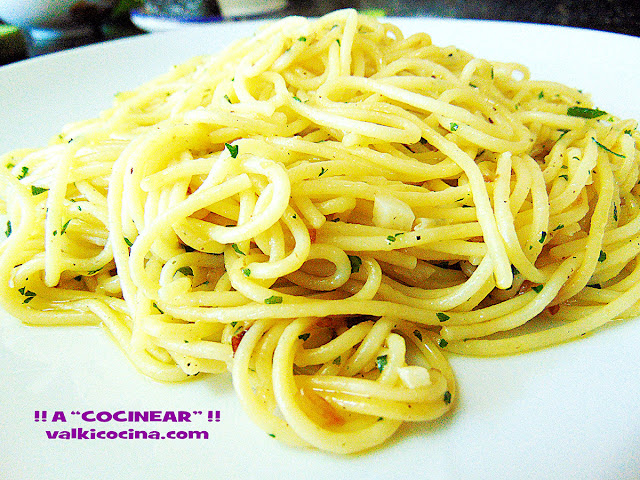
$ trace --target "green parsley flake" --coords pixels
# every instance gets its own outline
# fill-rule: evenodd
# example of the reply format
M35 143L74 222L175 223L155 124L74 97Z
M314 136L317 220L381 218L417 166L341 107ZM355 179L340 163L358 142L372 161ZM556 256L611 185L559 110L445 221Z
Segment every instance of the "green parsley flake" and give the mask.
M298 41L306 42L307 40L308 39L304 36L302 36L298 38Z
M305 341L310 337L310 333L307 332L307 333L302 334L298 336L298 338L304 341Z
M447 405L451 403L452 397L451 393L448 391L447 390L444 394L443 399L445 403Z
M22 287L18 290L21 295L22 295L26 297L27 298L23 299L23 303L29 303L36 295L36 293L32 291L26 289L26 287Z
M542 231L541 234L539 241L539 243L544 244L545 238L546 240L547 233L546 231Z
M396 241L397 237L398 237L404 234L401 232L399 233L395 233L397 234L387 236L386 239L387 243L390 244Z
M564 228L564 224L560 224L554 228L553 231L556 231L561 229Z
M32 185L31 188L32 196L36 196L43 193L49 189L44 187L39 187Z
M340 365L341 361L341 356L339 356L335 358L332 363L335 365Z
M387 364L388 360L387 355L381 355L376 358L376 366L380 372L382 372Z
M239 148L238 145L232 145L228 143L225 143L225 146L229 152L232 158L236 158L237 157Z
M60 233L60 235L63 235L66 231L70 223L71 219L70 218L62 227Z
M609 153L610 153L620 158L626 158L626 156L622 154L617 153L613 151L597 140L593 137L592 136L592 140L601 148Z
M538 99L540 99L544 98L544 92L542 91L540 91L538 95Z
M438 341L438 346L441 348L445 348L448 344L448 343L444 338L440 338Z
M329 170L323 167L321 167L321 171L319 175L317 176L321 176Z
M617 206L614 202L613 211L613 217L614 221L618 221L618 217Z
M9 237L11 235L12 231L12 226L11 221L7 221L7 230L6 228L5 233L6 237Z
M450 316L442 312L439 312L435 314L440 322L444 322L450 319Z
M164 314L164 313L158 306L154 301L152 305L160 314Z
M128 247L132 247L133 243L126 237L124 237L124 240Z
M281 296L272 295L271 297L265 299L264 302L266 304L281 304L283 301L283 297Z
M249 277L251 274L251 270L248 268L242 268L242 273L247 277Z
M421 342L423 339L422 335L420 331L416 329L413 333Z
M605 252L601 250L598 258L598 262L604 262L606 260L607 256Z
M542 291L543 287L543 285L541 284L539 285L533 286L532 289L533 290L537 293L540 293Z
M567 115L577 117L588 119L592 119L600 117L607 114L607 112L597 109L588 108L584 107L572 106L573 107L568 107L567 111Z
M450 130L452 131L456 131L459 127L459 125L457 123L453 122L451 122L450 126Z
M18 175L17 179L19 180L24 179L27 175L29 171L29 168L25 166L24 165L21 169L21 174Z
M349 260L351 264L351 273L358 273L362 264L362 259L358 256L352 255L348 255Z
M231 245L233 249L237 254L241 255L245 255L245 253L241 251L236 243L234 243Z

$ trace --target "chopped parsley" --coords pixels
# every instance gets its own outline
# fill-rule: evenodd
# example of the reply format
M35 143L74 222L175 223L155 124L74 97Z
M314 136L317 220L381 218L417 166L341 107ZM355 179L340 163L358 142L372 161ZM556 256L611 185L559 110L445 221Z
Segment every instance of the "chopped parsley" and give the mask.
M447 390L444 394L443 399L445 404L447 404L447 405L451 403L452 397L451 393L448 391Z
M164 313L158 306L154 301L152 305L160 314L164 314Z
M613 151L597 140L593 137L592 136L592 140L601 148L609 153L610 153L620 158L626 158L626 156Z
M358 256L352 255L348 255L349 260L351 265L351 273L358 273L362 264L362 259Z
M305 341L310 337L310 333L307 332L307 333L302 334L298 336L298 338L304 341Z
M239 148L238 145L232 145L228 143L225 143L225 146L229 152L232 158L236 158L237 157Z
M459 127L459 125L457 123L453 122L451 122L450 126L450 130L452 131L456 131Z
M577 117L588 119L592 119L600 117L607 114L607 112L597 109L588 108L584 107L572 106L567 108L567 115Z
M6 237L9 237L11 235L12 231L12 226L11 221L7 221L7 230L6 228L5 233Z
M543 285L541 284L539 285L533 286L532 289L533 290L537 293L540 293L542 291L543 287Z
M553 231L556 231L561 229L564 228L564 224L560 224L554 228Z
M547 233L546 231L542 231L541 234L539 241L539 243L544 244L545 238L546 240Z
M444 338L440 338L438 341L438 346L441 348L445 348L448 344L448 343Z
M604 262L606 260L607 256L605 252L601 250L598 258L598 262Z
M304 36L302 36L298 38L298 41L306 42L307 40L308 39Z
M293 96L293 100L294 100L298 102L302 102L302 101L299 97L295 96Z
M538 99L540 99L544 98L544 92L542 91L540 91L538 95Z
M124 237L124 240L128 247L132 247L133 243L126 237Z
M19 180L24 179L27 175L29 171L29 168L25 166L24 165L21 169L21 173L18 175L17 179Z
M617 205L614 202L613 211L613 217L614 221L617 221L618 219Z
M32 196L36 196L43 193L49 189L44 187L39 187L32 185L31 188Z
M36 293L32 291L28 290L24 287L22 287L18 290L21 295L25 296L25 298L23 301L25 304L30 302L36 295Z
M265 299L264 302L266 304L281 304L283 301L283 297L281 296L272 295L271 297Z
M70 218L62 227L60 233L60 235L63 235L66 231L70 223L71 219Z
M397 237L403 235L403 232L399 232L401 233L395 233L397 234L387 236L386 239L387 243L390 244L396 241Z
M242 273L247 277L249 277L251 274L251 270L248 268L242 268Z
M241 251L237 244L235 243L234 243L231 245L233 249L237 254L241 255L245 255L245 253Z
M381 355L376 358L376 366L380 372L382 372L387 364L388 360L388 359L387 355Z
M327 169L323 167L321 167L321 170L319 175L317 176L322 176L323 174L327 172L328 169Z
M413 331L413 333L421 342L423 339L422 335L420 331L416 329L416 330Z
M450 319L450 316L442 312L439 312L435 314L440 322L444 322Z

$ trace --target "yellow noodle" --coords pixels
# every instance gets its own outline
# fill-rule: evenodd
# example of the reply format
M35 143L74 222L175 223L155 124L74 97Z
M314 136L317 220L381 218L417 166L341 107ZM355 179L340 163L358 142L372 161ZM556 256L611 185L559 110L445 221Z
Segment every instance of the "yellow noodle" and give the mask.
M579 337L612 321L640 314L640 162L636 122L596 111L587 95L566 85L532 79L525 66L476 58L452 47L438 47L425 32L406 38L396 27L345 9L314 20L290 16L213 55L195 58L133 91L117 94L114 105L95 119L69 125L44 148L12 151L1 157L0 182L7 237L0 247L0 305L13 315L33 325L102 324L142 373L161 380L178 381L196 374L228 372L247 415L269 434L289 444L343 453L359 452L382 444L405 421L426 421L445 415L456 403L457 389L446 351L475 355L500 355L535 349Z

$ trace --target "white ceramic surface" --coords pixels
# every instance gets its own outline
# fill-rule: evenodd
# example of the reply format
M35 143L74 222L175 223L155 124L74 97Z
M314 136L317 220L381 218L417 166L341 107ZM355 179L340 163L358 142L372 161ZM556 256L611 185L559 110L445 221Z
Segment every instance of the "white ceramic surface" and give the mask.
M156 383L137 372L99 327L26 328L4 313L0 317L0 478L8 480L111 479L348 479L543 480L638 480L640 476L640 347L640 319L612 325L582 340L532 353L498 359L450 358L459 380L460 400L452 414L432 424L407 425L384 447L359 456L343 457L285 447L252 424L242 411L226 375L178 385ZM42 144L66 122L92 116L109 106L115 93L142 83L193 55L216 51L236 37L250 35L257 24L246 22L147 35L34 59L0 68L0 150ZM407 32L428 31L438 45L454 44L484 58L519 61L529 66L535 78L556 80L592 92L598 106L621 116L640 118L640 39L581 30L520 24L424 19L393 20ZM188 425L134 425L146 429L190 428L209 432L209 440L48 440L45 430L93 427L68 412L79 410L110 411L119 410L161 410L220 411L220 422L207 422L205 417ZM67 423L51 422L54 410L67 413ZM35 421L35 411L49 411L48 422ZM127 429L132 426L109 423L97 428Z

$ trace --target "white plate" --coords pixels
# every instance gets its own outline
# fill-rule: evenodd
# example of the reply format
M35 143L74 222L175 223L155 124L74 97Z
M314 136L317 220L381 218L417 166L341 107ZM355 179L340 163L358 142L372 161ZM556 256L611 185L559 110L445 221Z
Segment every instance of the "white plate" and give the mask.
M359 456L343 457L285 447L254 426L240 409L227 376L176 385L161 384L139 375L100 328L28 328L4 314L0 319L0 477L7 480L184 478L197 479L258 478L262 479L317 478L355 479L428 478L467 480L526 479L637 480L640 475L640 347L640 320L616 324L580 341L524 355L495 359L451 358L460 385L460 401L452 415L430 425L407 425L385 447ZM248 22L217 25L127 39L39 58L0 68L0 150L42 144L66 122L92 116L110 105L114 93L142 83L193 55L217 51L234 38L251 34L257 24ZM484 58L518 61L531 67L534 77L560 81L593 93L597 105L621 116L640 118L640 39L581 30L520 24L424 19L393 20L408 33L420 30L430 32L436 44L454 44ZM112 411L119 410L158 410L221 411L221 422L207 422L205 415L190 424L88 424L69 412L77 410ZM44 431L78 428L117 429L130 428L166 431L171 428L208 431L209 440L48 440ZM51 423L53 411L65 411L67 422ZM35 422L35 411L48 410L48 422Z

